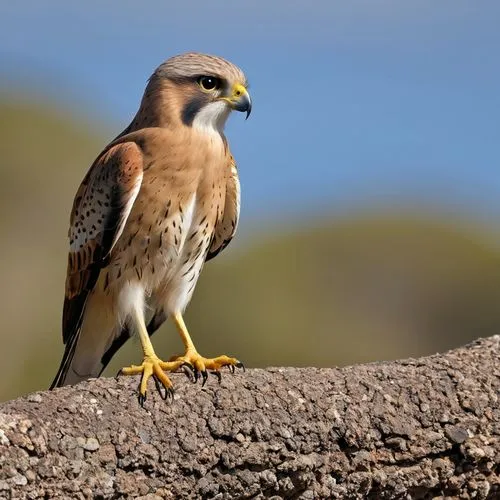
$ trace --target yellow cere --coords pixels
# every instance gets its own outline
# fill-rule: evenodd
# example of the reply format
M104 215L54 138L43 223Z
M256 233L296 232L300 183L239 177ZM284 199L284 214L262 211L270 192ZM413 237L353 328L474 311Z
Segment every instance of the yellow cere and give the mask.
M245 86L240 83L235 83L232 90L232 98L235 99L236 99L247 93Z

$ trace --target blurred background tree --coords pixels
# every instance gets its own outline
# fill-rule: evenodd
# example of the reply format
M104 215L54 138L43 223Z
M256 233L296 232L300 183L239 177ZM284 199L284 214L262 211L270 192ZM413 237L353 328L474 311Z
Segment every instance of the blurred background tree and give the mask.
M429 354L500 331L499 158L500 69L498 62L500 4L488 0L480 4L459 0L408 2L387 1L314 2L188 3L174 6L154 0L145 7L134 2L20 1L0 4L0 269L3 287L0 291L0 367L0 401L48 386L58 366L62 350L60 324L67 251L66 237L70 207L79 182L102 147L126 126L136 110L148 75L163 59L191 49L220 54L241 65L250 78L255 107L250 121L230 120L227 133L240 168L243 192L242 218L237 240L205 269L186 318L200 350L208 355L227 351L253 366L290 364L328 366ZM166 357L180 350L180 341L169 325L155 335L159 353ZM113 362L106 374L114 374L121 365L140 360L139 343L131 340Z

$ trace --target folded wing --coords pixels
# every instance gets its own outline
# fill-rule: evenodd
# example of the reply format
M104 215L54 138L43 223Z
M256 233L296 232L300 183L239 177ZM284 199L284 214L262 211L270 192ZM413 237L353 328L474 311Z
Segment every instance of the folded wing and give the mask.
M224 213L222 219L218 221L215 227L213 239L206 258L207 261L218 255L230 242L234 236L236 231L239 217L240 205L240 184L236 165L234 160L231 155L230 162L230 174L226 186L226 192L224 209Z
M134 142L125 142L114 145L103 153L96 161L87 174L76 194L71 215L69 234L70 243L63 314L63 338L66 348L61 366L52 386L58 385L69 365L75 349L87 299L96 284L101 269L107 265L111 251L121 234L141 186L143 174L143 160L140 148Z

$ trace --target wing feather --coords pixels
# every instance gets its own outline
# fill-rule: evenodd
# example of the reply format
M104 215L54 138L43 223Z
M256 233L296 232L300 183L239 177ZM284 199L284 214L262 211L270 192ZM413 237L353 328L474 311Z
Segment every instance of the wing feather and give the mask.
M70 245L63 316L63 339L66 344L78 332L88 295L94 287L101 269L106 266L110 253L121 234L141 186L143 174L143 164L142 153L138 146L132 142L115 144L98 157L83 181L76 195L71 215L69 235Z
M218 221L214 229L214 235L206 259L207 261L218 255L231 241L236 231L238 223L240 207L240 185L237 168L233 157L231 155L230 160L230 174L226 186L226 192L224 210L222 219Z

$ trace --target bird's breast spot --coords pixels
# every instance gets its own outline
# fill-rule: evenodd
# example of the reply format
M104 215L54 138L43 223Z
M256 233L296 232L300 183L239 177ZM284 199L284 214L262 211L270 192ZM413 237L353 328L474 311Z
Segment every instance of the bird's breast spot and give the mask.
M182 220L182 226L179 227L179 233L181 237L178 243L178 254L181 255L183 251L187 237L191 230L193 223L194 216L195 212L196 202L196 194L193 194L188 203L183 207L182 211L183 215Z
M146 249L150 244L150 238L148 237L144 237L140 239L139 243L139 247L142 249Z

